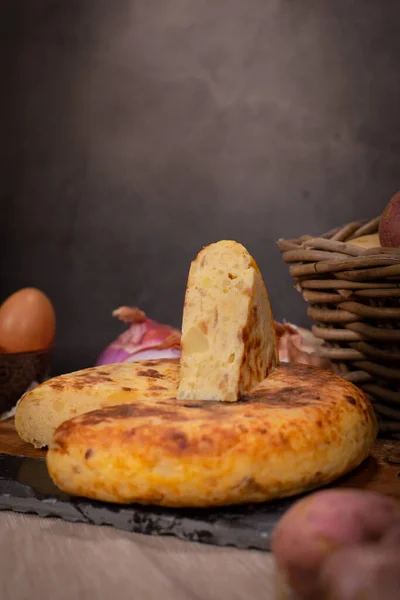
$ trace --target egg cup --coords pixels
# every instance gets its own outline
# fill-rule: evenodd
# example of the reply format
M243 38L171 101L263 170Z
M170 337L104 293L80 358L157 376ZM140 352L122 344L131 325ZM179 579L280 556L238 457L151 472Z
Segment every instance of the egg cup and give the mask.
M49 348L40 350L28 352L12 353L0 353L0 415L5 412L9 411L13 408L24 393L33 382L41 383L46 379L49 368L52 348Z

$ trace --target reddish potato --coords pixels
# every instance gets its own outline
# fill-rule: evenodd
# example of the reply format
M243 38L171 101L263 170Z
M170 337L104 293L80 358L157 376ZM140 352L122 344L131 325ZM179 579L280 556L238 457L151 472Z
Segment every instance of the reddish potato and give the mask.
M382 545L369 544L362 547L358 546L340 550L326 560L321 572L321 597L325 600L375 600L379 599L386 600L399 600L400 594L400 546L389 548Z
M273 549L278 569L295 592L303 597L322 599L318 578L323 564L328 557L335 553L338 549L363 542L375 542L384 537L396 523L400 524L400 503L394 499L373 492L350 490L329 490L316 493L301 500L288 510L278 524L274 534Z
M382 540L382 545L390 547L398 548L399 556L400 560L400 523L393 526L385 535ZM399 568L400 571L400 565Z
M382 214L379 225L379 238L382 247L400 247L400 192L397 192L391 199Z

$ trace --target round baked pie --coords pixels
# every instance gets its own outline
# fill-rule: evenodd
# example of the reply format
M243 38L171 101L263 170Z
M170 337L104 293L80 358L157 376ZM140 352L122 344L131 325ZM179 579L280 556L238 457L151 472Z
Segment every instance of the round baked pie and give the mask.
M371 404L360 389L329 371L301 365L279 366L248 395L236 402L202 401L192 402L166 398L108 407L79 416L62 424L56 431L47 456L48 470L56 485L67 493L110 502L152 504L175 507L204 507L263 501L298 494L327 484L359 465L368 455L377 434L377 424Z

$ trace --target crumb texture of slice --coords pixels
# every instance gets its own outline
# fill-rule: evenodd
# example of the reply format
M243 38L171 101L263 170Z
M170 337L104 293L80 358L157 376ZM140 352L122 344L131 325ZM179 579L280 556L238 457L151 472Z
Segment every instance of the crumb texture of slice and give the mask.
M278 364L279 360L273 319L268 296L261 274L256 263L243 245L234 241L224 240L205 247L191 264L186 291L182 327L180 377L177 398L183 400L213 400L234 402L257 386Z

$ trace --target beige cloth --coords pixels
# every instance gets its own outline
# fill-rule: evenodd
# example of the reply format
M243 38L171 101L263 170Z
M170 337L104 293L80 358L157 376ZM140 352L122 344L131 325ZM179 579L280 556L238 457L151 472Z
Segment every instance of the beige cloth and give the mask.
M154 537L128 533L109 528L69 523L56 519L44 519L34 516L0 512L0 600L154 600L275 600L273 559L270 553L217 547L182 541L169 537Z

